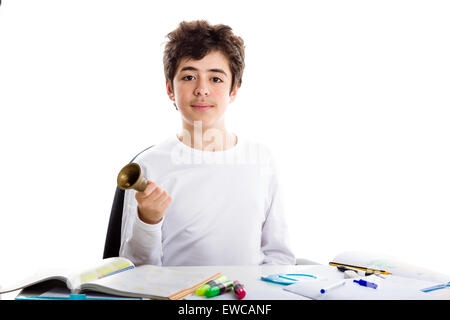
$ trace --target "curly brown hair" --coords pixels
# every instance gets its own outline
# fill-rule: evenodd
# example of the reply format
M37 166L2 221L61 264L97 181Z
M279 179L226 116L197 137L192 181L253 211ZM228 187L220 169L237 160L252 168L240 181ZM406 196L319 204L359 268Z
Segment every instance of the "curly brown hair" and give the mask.
M213 51L219 51L227 57L232 75L232 82L230 94L236 86L241 87L243 71L245 66L244 59L244 43L241 37L234 35L231 27L223 24L212 25L204 20L198 20L189 22L184 21L179 24L178 28L168 34L167 36L169 40L165 47L163 59L164 69L166 79L169 83L171 88L173 88L173 80L180 61L184 58L188 58L196 60L200 60Z

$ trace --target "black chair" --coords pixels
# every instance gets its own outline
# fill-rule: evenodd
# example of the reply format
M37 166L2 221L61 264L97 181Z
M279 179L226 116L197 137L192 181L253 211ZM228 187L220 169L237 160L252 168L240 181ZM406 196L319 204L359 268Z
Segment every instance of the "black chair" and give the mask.
M113 203L109 220L105 243L104 247L103 258L115 257L119 256L119 252L121 243L121 230L123 207L124 197L125 191L120 189L121 188L116 187Z
M125 191L117 187L116 188L109 221L105 243L104 248L103 258L115 257L119 256L119 252L121 243L121 230L123 210L124 200ZM296 265L314 265L321 264L310 260L302 258L296 258ZM133 158L130 162L133 162L136 158L139 155L154 146L150 146L142 151Z

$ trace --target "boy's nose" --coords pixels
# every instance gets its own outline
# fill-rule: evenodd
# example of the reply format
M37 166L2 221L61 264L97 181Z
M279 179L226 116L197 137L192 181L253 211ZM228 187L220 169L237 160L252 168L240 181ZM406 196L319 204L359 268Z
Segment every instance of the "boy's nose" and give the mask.
M194 92L194 95L197 96L208 96L209 94L209 90L205 87L201 86L203 87L197 87Z

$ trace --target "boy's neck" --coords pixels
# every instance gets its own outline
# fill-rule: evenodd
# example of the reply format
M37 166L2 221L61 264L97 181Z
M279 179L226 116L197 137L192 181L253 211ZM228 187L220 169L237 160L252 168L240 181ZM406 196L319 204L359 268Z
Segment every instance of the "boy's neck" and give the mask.
M179 141L192 148L203 151L222 151L234 147L237 143L237 136L227 131L225 126L212 127L208 128L203 128L200 122L195 122L194 125L189 125L184 122L181 132L177 136Z

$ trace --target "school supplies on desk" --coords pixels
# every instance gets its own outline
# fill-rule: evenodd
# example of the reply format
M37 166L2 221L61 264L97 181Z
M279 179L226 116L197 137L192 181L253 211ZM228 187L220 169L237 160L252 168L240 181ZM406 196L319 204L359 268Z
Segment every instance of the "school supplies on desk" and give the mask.
M332 266L336 266L340 271L345 270L345 271L350 270L358 270L363 271L367 274L365 275L376 274L385 274L387 275L392 273L382 270L375 269L373 268L363 267L345 264L342 264L334 262L330 262L328 263Z
M191 294L199 287L205 283L223 275L219 273L213 274L206 274L202 272L183 271L170 269L170 267L164 267L149 265L143 265L136 267L128 259L117 257L103 260L101 264L97 267L80 273L71 274L66 272L47 272L35 275L15 285L2 289L1 293L9 292L24 288L29 290L33 287L49 284L53 286L57 283L66 289L66 295L61 298L70 298L69 294L81 294L87 292L94 292L123 297L131 297L155 299L164 299L177 300L182 299ZM53 298L47 295L53 287L49 287L46 293L48 298ZM18 299L25 298L22 294ZM31 299L32 295L27 297Z
M375 254L367 252L353 251L343 252L335 257L330 264L350 267L357 268L364 271L373 271L374 274L390 276L391 275L439 283L447 282L450 281L450 276L403 262L393 257L387 255Z
M212 298L227 292L233 291L236 297L240 300L244 298L246 294L243 284L236 280L234 281L228 281L226 277L223 276L217 279L209 281L198 289L196 291L197 296L204 296L208 298Z
M224 281L226 282L221 282L216 285L211 286L205 293L205 296L209 298L214 297L216 296L232 290L233 290L233 282L231 281Z
M313 299L349 299L353 300L364 299L418 299L422 300L433 299L450 299L450 276L438 273L404 263L390 257L358 252L346 252L334 258L329 266L321 266L330 269L335 273L324 273L317 267L316 273L311 267L307 272L317 276L317 280L301 281L285 286L284 290Z
M207 291L213 286L215 286L219 284L220 283L227 281L227 280L226 276L221 276L221 277L209 281L198 288L195 292L198 296L204 296L206 292Z

